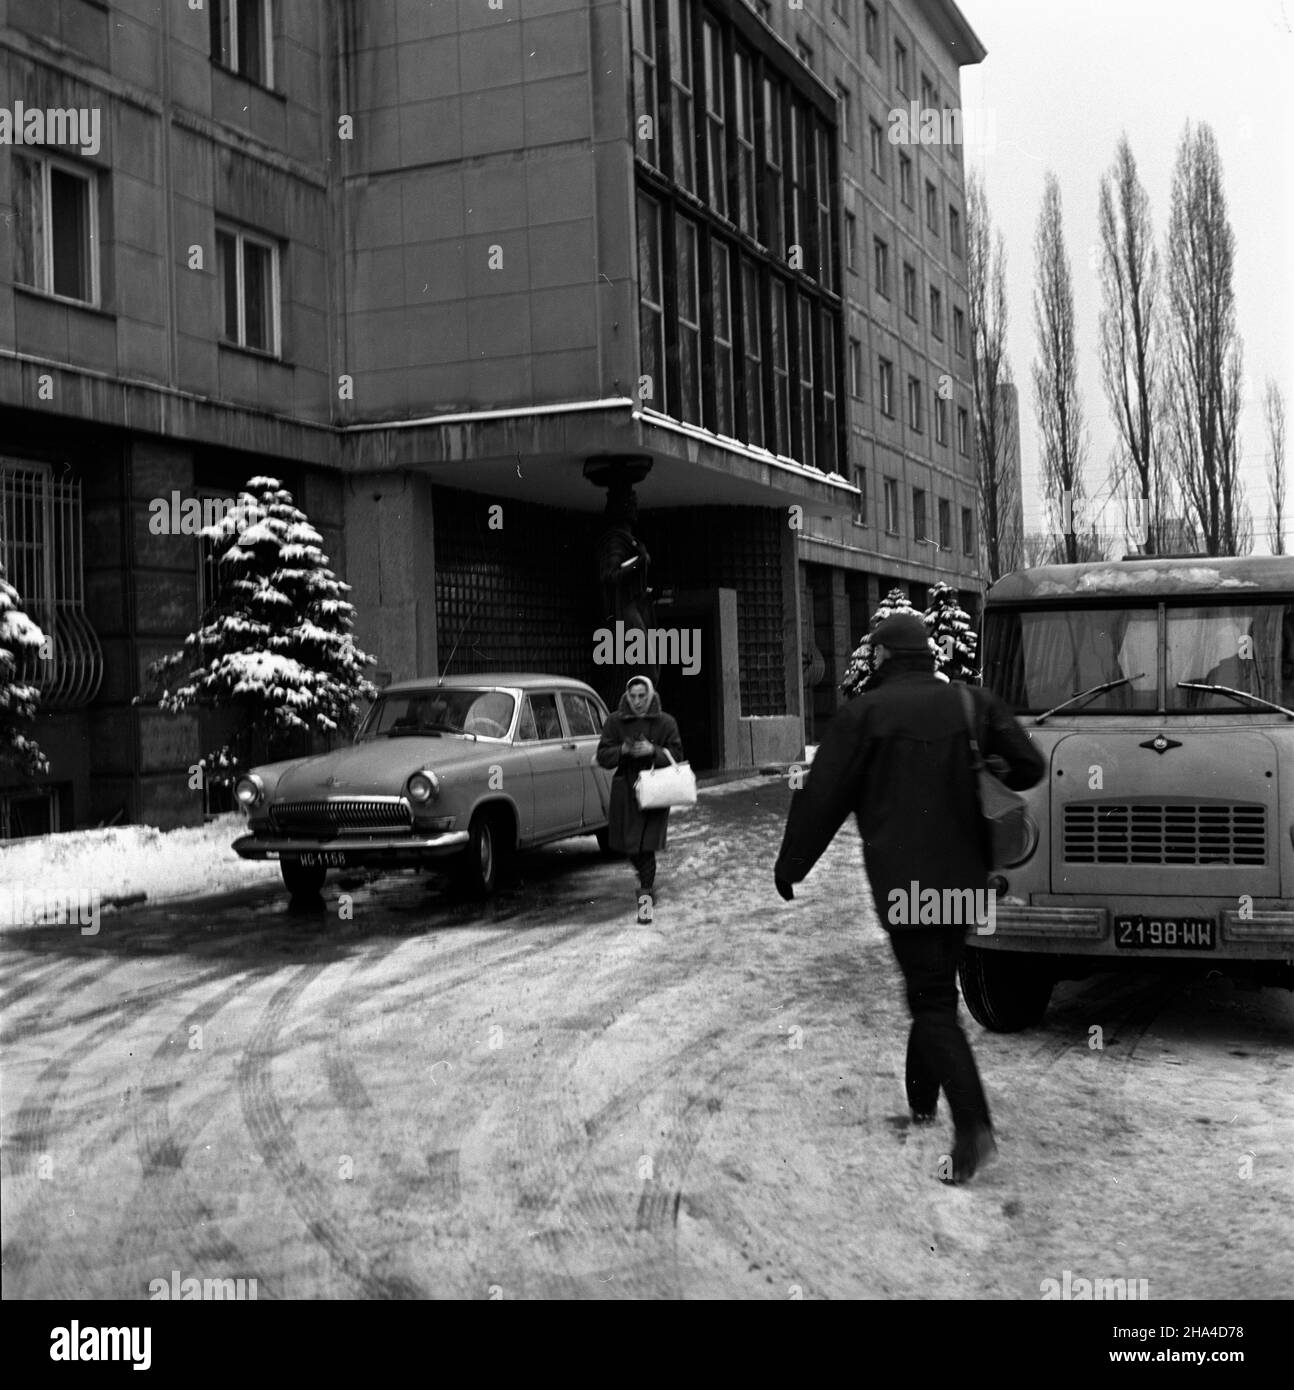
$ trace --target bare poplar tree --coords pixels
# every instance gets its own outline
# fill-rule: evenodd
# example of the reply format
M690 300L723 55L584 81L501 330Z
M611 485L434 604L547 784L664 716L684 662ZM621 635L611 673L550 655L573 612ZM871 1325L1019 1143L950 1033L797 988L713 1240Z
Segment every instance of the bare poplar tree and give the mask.
M1174 171L1167 250L1169 336L1166 444L1185 505L1208 555L1242 554L1252 536L1252 524L1239 475L1239 418L1242 399L1242 343L1237 329L1234 285L1235 240L1227 212L1218 147L1211 128L1203 122L1193 130L1189 120L1182 135Z
M1271 512L1268 525L1268 535L1274 555L1286 555L1284 518L1286 510L1285 435L1286 427L1285 404L1283 394L1275 378L1267 378L1264 396L1264 416L1268 448L1267 474Z
M1033 305L1038 354L1033 364L1034 399L1041 437L1041 471L1050 509L1063 536L1066 559L1072 564L1079 559L1080 504L1084 495L1082 472L1088 446L1078 389L1072 275L1065 246L1060 186L1055 174L1048 172L1035 235L1035 283Z
M1117 428L1119 441L1112 485L1129 503L1135 521L1132 530L1148 555L1157 552L1164 519L1159 442L1160 263L1153 237L1149 200L1138 174L1135 160L1126 133L1121 136L1113 165L1101 179L1098 210L1100 245L1099 271L1103 302L1100 317L1100 360L1104 390Z
M1004 239L1000 229L994 233L982 176L973 170L967 184L967 278L972 337L976 453L979 489L980 536L989 583L1021 565L1023 559L1020 479L1011 462L1018 443L1018 415L1007 387L1012 381L1006 346L1008 314Z

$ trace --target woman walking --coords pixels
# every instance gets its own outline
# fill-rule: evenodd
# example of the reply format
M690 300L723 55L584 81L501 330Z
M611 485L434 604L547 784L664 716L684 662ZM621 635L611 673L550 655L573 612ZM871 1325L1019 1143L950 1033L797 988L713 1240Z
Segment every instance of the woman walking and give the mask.
M639 675L629 679L617 709L604 724L596 757L601 766L615 769L610 796L608 833L611 849L627 854L639 876L639 893L654 899L656 852L665 847L669 809L643 811L638 804L634 790L640 771L669 764L666 751L677 761L685 760L676 720L662 711L659 696L649 678Z

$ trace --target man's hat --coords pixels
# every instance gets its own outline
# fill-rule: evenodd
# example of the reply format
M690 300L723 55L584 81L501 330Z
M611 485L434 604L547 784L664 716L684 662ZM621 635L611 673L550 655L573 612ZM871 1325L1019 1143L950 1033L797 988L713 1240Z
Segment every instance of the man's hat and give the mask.
M871 634L871 642L873 646L881 645L892 651L903 651L929 653L930 649L928 631L922 619L914 613L897 612L884 619Z

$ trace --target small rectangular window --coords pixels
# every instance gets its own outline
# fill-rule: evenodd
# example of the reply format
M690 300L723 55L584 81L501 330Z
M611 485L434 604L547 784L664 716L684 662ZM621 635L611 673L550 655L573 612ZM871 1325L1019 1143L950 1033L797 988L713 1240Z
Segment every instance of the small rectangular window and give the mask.
M14 272L17 282L51 295L88 304L97 304L97 214L95 177L57 159L15 156L14 203Z
M914 376L910 376L908 380L907 394L908 406L908 424L911 429L918 432L923 431L923 396L921 380Z
M847 267L850 271L857 272L857 219L855 214L846 211L844 216L846 263Z
M899 516L898 483L896 479L886 477L884 481L885 527L888 534L899 535Z
M868 520L866 469L857 465L852 468L852 480L858 491L858 495L854 503L853 514L854 524L865 526Z
M238 229L224 227L216 230L217 270L222 318L222 336L224 340L242 347L273 354L278 353L278 254L276 245Z
M954 254L961 256L962 252L961 217L958 209L950 205L949 210L949 243Z
M271 0L208 0L210 19L210 48L212 60L221 66L263 86L273 86Z
M882 127L873 119L869 119L869 143L871 171L879 178L884 179L884 159L885 139Z
M899 153L899 190L902 203L909 208L913 206L912 175L912 159L905 154Z
M945 497L938 500L938 526L939 530L938 539L939 547L943 550L950 550L952 546L951 513L951 504Z
M849 369L850 391L853 396L861 399L864 394L863 380L864 376L862 343L856 338L850 338L848 351L849 359Z
M888 267L888 244L879 238L874 238L874 286L879 293L888 298L889 294Z
M838 83L836 88L839 116L839 125L842 142L846 147L852 147L852 102L850 92L848 88Z
M939 233L938 198L937 188L931 181L927 180L925 186L926 212L926 223L928 228L936 237Z
M969 555L973 553L974 545L974 520L971 508L962 507L962 539L963 553Z
M913 498L914 538L918 541L924 541L929 539L927 527L926 492L921 489L913 489Z
M917 274L914 266L905 262L903 268L903 297L904 311L909 318L915 320L917 316Z
M958 451L963 455L969 455L969 415L967 409L959 406L957 414Z
M953 335L955 351L960 354L965 355L965 317L964 312L960 307L954 306L953 313Z
M864 9L865 33L865 46L867 54L873 61L879 62L880 41L879 36L879 18L877 9L870 3L866 3Z
M908 56L906 46L900 41L896 39L894 45L895 84L900 92L907 93L909 84L908 77Z
M879 361L878 384L878 403L883 415L893 417L893 365L888 359L881 357Z
M931 285L929 292L930 315L931 331L936 338L943 340L942 294L938 287Z
M935 432L936 442L942 445L946 444L947 400L936 392L934 400Z

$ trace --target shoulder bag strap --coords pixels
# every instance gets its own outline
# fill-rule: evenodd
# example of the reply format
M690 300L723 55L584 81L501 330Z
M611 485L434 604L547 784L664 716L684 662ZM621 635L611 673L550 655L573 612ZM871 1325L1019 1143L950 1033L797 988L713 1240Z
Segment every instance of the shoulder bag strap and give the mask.
M966 686L959 682L955 683L958 696L966 723L972 757L972 769L977 773L984 768L983 758L976 738L974 704L970 691Z

